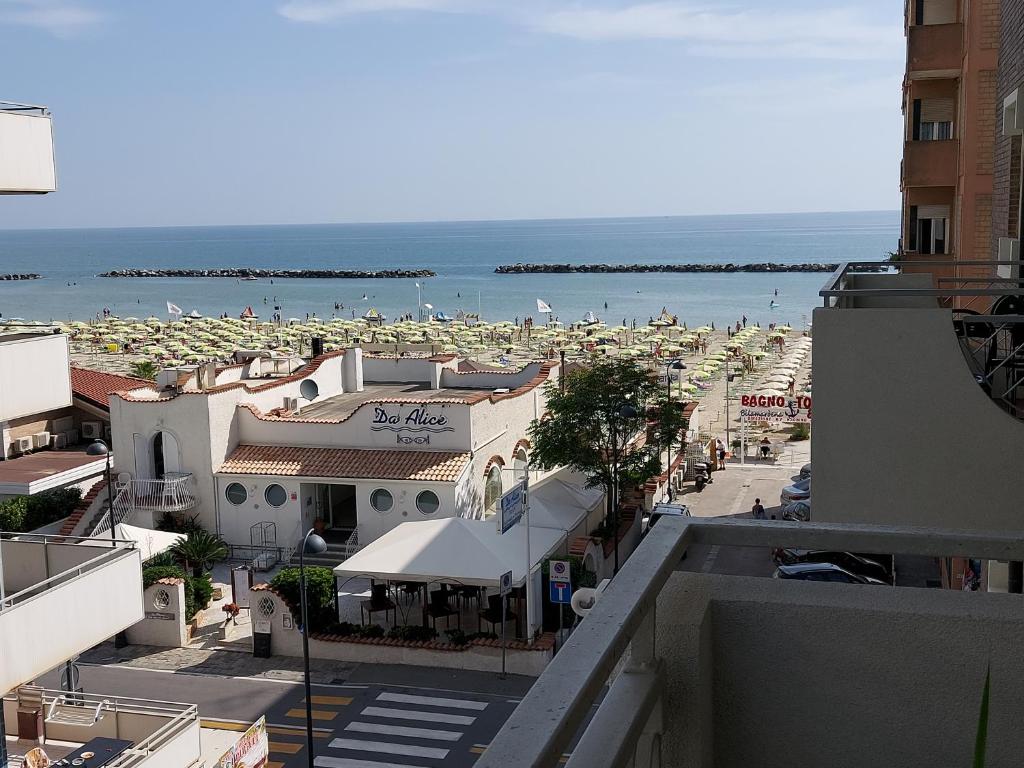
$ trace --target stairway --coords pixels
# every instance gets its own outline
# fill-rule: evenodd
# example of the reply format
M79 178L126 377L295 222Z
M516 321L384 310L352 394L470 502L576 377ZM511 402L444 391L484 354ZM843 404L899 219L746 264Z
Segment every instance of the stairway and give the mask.
M306 565L326 566L332 568L338 565L346 559L351 554L346 541L343 536L340 540L331 541L327 541L327 550L323 553L315 555L305 555L304 561ZM292 556L290 564L297 567L299 564L299 556L297 550ZM352 536L356 536L355 531Z
M108 502L105 496L99 507L85 528L84 536L89 537L102 520L108 509Z
M100 507L99 518L93 517L89 523L92 527L87 530L91 531L98 522L106 508L106 480L99 480L88 492L65 521L60 531L60 535L67 536L76 535L76 531L81 535L87 536L90 534L79 530L81 521L87 513L98 505Z

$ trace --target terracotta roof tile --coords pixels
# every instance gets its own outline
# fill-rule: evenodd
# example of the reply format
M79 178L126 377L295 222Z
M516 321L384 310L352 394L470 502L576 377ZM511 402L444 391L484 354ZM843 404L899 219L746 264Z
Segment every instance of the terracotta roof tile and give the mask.
M151 386L153 382L138 378L107 373L105 372L71 366L70 373L73 395L105 409L109 409L109 394L116 391L136 389L145 386Z
M239 445L218 470L222 473L316 477L323 477L450 482L456 481L471 458L469 453L459 452L324 448L256 445Z

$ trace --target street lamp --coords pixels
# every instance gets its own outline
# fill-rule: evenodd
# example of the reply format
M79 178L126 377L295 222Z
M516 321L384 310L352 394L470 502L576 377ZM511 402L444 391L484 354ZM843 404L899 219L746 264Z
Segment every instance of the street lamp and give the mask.
M619 571L619 472L618 419L632 419L637 417L638 413L635 407L628 402L621 405L611 419L612 437L613 469L613 484L612 492L613 514L614 556L614 575Z
M675 358L666 362L667 397L668 397L667 405L671 408L672 392L670 370L683 370L687 367L680 358ZM673 497L671 470L672 464L672 458L671 454L672 446L672 438L671 433L668 438L668 457L667 462L668 492L669 500L672 501Z
M314 752L309 652L308 637L309 632L306 581L304 566L304 556L308 554L312 555L324 553L327 549L327 542L311 528L305 535L299 550L300 586L300 597L302 629L306 710L307 750L309 768L314 768Z
M106 443L101 439L97 438L86 448L86 454L90 456L105 456L105 474L107 486L108 504L108 515L110 523L110 536L112 540L116 540L116 536L113 503L113 489L111 479L110 450Z

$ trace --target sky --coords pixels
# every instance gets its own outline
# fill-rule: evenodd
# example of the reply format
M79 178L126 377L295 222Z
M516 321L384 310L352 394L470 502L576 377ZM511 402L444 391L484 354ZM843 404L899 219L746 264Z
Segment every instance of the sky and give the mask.
M53 114L59 190L51 195L0 198L0 228L28 228L598 217L897 209L901 140L900 87L903 65L902 3L885 0L373 0L145 0L0 0L0 99L47 105Z

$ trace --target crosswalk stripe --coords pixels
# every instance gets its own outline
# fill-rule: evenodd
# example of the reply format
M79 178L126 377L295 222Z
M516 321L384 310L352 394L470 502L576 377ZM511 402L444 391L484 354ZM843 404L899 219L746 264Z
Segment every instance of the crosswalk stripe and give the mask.
M449 754L449 749L394 743L335 738L328 745L333 749L344 749L356 751L390 753L396 755L443 760Z
M337 717L338 713L334 711L324 710L311 710L311 716L313 720L333 720ZM287 717L303 719L307 718L305 709L293 708L286 713Z
M364 716L412 720L418 720L424 722L446 723L456 725L471 725L477 719L473 716L461 715L454 715L443 713L413 710L383 708L370 706L363 709L360 714Z
M349 758L339 758L327 756L322 756L314 758L314 765L318 768L417 768L419 767L410 765Z
M350 731L415 738L430 739L442 741L457 741L463 736L462 732L438 730L382 724L355 721L350 723L345 727L345 731Z
M470 700L424 696L384 692L377 695L377 700L399 703L435 706L458 709L483 710L487 707L487 703Z
M303 748L303 743L294 743L269 741L269 751L278 753L291 754L295 754Z

